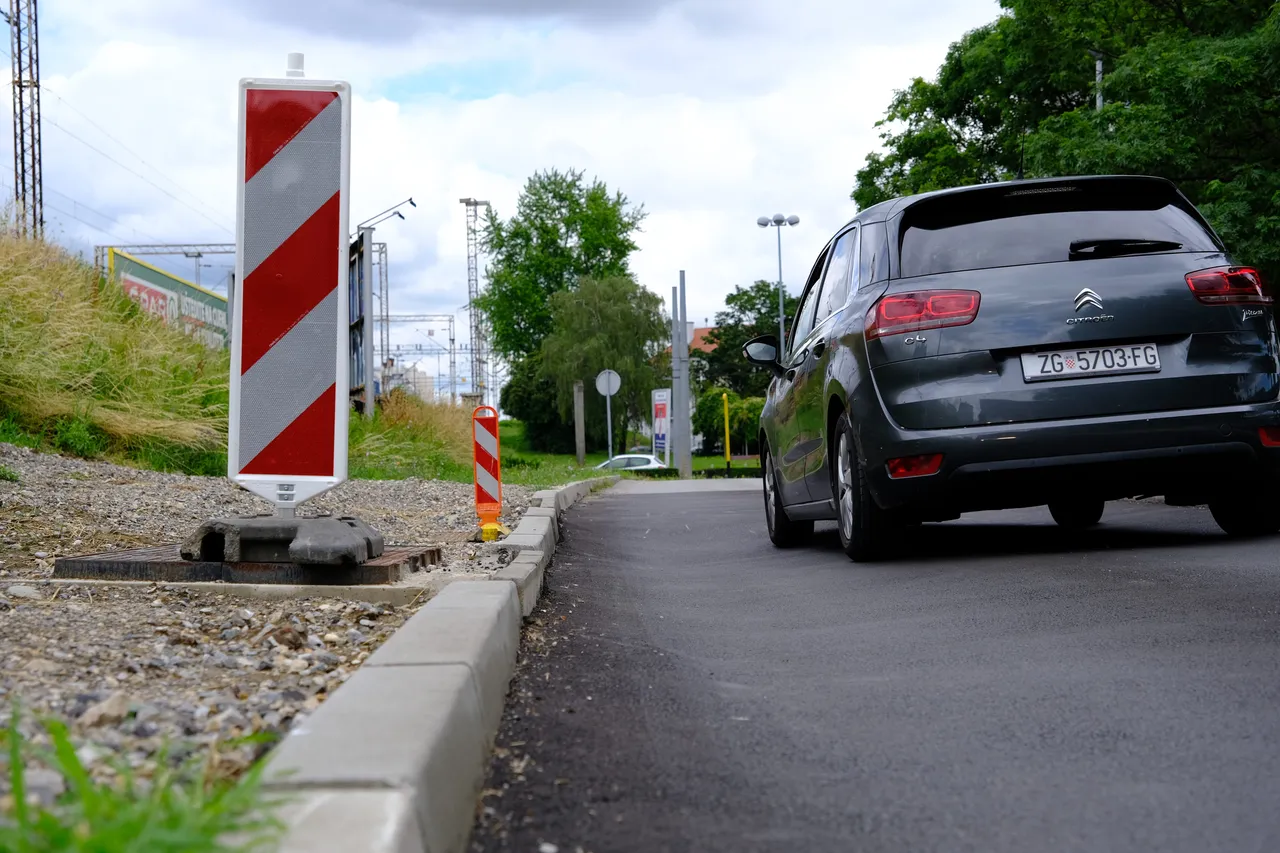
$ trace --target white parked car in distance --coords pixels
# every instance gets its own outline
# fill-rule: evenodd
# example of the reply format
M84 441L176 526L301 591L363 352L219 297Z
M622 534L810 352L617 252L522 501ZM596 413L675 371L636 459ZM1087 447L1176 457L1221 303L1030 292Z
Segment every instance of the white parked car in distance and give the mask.
M647 454L628 454L617 456L596 466L596 470L645 470L662 469L667 467L657 457Z

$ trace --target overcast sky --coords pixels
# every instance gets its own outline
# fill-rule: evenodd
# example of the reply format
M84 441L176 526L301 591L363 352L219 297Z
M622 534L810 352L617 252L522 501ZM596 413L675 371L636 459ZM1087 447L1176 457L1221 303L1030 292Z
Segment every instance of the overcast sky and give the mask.
M50 236L80 249L120 242L231 242L235 217L237 80L244 76L282 76L288 51L305 53L308 77L347 79L354 90L351 219L353 224L412 195L418 207L378 228L389 249L393 312L457 313L460 339L467 338L464 197L488 198L501 216L510 216L523 183L536 169L577 168L601 179L649 211L632 266L641 282L667 300L682 268L687 271L690 319L712 318L734 285L777 276L775 236L754 224L759 215L798 214L802 223L783 233L783 275L793 293L824 241L857 210L848 197L856 172L878 141L875 127L894 89L936 70L952 40L998 15L996 0L350 0L47 0L41 4L45 195ZM200 277L206 285L224 281L232 258L210 256ZM394 342L424 341L412 327L396 326ZM191 262L177 259L165 264L194 278Z

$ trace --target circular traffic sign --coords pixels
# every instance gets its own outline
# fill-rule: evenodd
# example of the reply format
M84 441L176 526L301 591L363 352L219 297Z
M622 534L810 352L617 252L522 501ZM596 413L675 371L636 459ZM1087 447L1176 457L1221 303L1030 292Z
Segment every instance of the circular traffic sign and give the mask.
M606 369L598 374L596 378L596 388L600 394L608 397L616 394L620 388L621 383L621 379L618 373L610 369Z

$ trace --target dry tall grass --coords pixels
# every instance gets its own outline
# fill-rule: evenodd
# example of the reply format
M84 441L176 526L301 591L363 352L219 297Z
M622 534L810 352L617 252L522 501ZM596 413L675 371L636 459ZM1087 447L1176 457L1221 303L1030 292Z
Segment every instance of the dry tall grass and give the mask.
M383 397L374 420L352 417L349 458L353 477L385 478L411 475L426 478L464 478L470 474L472 444L470 412L446 402L426 401L396 388Z
M225 444L229 368L228 353L213 351L159 320L145 314L115 285L100 289L94 269L56 246L0 235L0 407L28 428L45 429L62 419L82 421L101 431L114 443L128 448L151 440L212 449Z

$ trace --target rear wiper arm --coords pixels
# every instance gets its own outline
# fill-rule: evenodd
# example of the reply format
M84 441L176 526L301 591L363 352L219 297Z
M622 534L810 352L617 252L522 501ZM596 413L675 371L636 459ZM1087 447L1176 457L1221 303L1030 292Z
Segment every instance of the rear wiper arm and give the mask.
M1070 256L1072 260L1169 251L1183 248L1181 243L1171 241L1116 238L1081 240L1070 243Z

